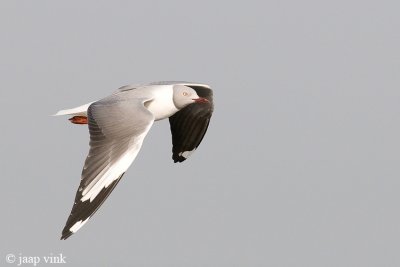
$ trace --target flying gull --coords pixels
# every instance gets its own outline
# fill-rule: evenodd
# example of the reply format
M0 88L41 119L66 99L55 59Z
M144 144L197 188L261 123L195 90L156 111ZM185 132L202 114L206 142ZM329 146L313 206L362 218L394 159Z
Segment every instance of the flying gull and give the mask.
M212 91L208 85L188 82L158 82L144 85L129 85L120 88L111 95L100 100L76 108L59 111L56 115L68 115L72 116L69 120L75 124L88 124L90 139L90 148L82 172L80 183L71 212L62 233L61 239L66 239L80 229L98 209L115 187L134 160L138 153L145 137L154 122L162 119L169 118L172 140L172 159L176 162L183 162L197 149L207 130L213 110L213 98Z

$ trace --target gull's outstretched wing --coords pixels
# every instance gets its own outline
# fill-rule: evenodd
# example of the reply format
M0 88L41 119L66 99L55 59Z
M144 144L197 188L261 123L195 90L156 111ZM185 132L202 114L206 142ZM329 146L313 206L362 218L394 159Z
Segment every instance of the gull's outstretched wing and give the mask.
M90 149L83 168L80 185L77 191L73 207L70 215L63 230L61 239L65 239L77 231L97 210L113 190L135 158L141 147L144 138L154 122L154 118L152 114L144 105L144 103L152 100L143 98L139 99L125 99L117 94L115 94L96 102L91 105L88 110L88 124L90 136Z
M173 146L172 151L173 152L172 159L176 162L182 162L190 156L200 144L207 130L214 107L213 102L213 94L211 89L207 87L199 85L194 86L190 85L187 85L195 90L199 96L207 99L210 103L194 103L187 106L179 111L169 118L172 137L172 142Z

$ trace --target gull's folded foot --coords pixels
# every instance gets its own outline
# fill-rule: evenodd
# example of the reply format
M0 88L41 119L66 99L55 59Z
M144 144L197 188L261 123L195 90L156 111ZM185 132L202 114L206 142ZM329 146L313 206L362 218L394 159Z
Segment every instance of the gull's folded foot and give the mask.
M75 116L71 118L68 120L72 122L70 123L79 124L88 124L88 120L86 116Z

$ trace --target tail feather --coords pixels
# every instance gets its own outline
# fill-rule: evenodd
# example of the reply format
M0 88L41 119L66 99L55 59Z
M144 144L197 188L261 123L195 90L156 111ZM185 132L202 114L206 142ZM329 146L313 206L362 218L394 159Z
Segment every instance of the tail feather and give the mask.
M94 102L90 102L90 103L77 107L70 109L61 110L59 111L55 114L53 116L67 115L82 116L87 116L87 111L88 107Z

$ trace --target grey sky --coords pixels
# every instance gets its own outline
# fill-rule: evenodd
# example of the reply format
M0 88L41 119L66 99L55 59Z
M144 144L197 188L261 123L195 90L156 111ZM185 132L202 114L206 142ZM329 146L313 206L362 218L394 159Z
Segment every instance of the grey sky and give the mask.
M2 182L1 206L2 218L1 266L14 266L5 262L5 255L42 256L61 253L67 257L67 266L361 266L399 266L400 137L400 53L398 1L207 1L5 1L0 2L0 110L3 118L0 137ZM171 139L167 120L156 123L146 139L137 159L99 212L76 234L66 241L59 241L60 234L71 208L88 148L88 136L86 127L72 125L64 118L47 116L60 109L73 107L104 97L122 85L161 80L185 80L210 84L215 93L215 112L208 132L199 149L184 164L173 164L171 157Z

